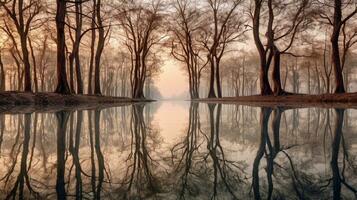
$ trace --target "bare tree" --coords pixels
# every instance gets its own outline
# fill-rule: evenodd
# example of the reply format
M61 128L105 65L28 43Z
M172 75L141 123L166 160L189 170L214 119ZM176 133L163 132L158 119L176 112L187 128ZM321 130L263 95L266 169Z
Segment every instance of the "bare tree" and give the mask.
M343 50L341 55L340 41L341 31L342 30L344 37L343 42L344 44L342 49L346 49L347 40L346 39L346 23L352 19L353 19L357 12L357 7L355 2L347 0L335 0L333 1L328 1L320 2L320 10L319 14L321 18L328 24L332 27L332 30L330 38L332 50L331 57L334 72L335 80L335 89L334 93L345 93L345 87L343 77L343 68L345 56L346 52ZM353 45L353 42L349 44ZM345 16L342 15L345 13Z
M144 87L148 69L147 61L153 46L157 44L165 37L158 34L162 20L161 11L163 4L160 0L147 3L142 3L129 2L122 7L119 11L121 24L126 37L125 45L126 45L131 55L131 75L132 97L135 98L145 98L144 93Z
M105 43L106 36L105 31L103 25L103 21L101 11L102 5L101 0L97 0L95 8L96 20L98 27L98 39L95 57L94 72L94 94L99 95L101 95L100 78L100 70L101 58L103 51Z
M260 59L260 91L261 95L270 95L272 94L272 90L269 83L268 74L269 69L273 56L271 51L268 55L268 48L263 45L261 36L260 35L261 18L264 0L254 0L254 10L251 14L253 22L253 35L255 44L259 53ZM272 24L271 20L270 22L269 20L268 24Z
M15 26L20 42L21 49L22 55L22 61L24 65L25 73L25 85L24 90L27 92L32 92L31 79L31 67L28 46L28 37L31 26L33 26L32 22L33 22L36 16L40 13L41 9L41 3L37 0L32 0L26 1L22 0L14 1L7 3L3 3L2 6L5 9L7 14Z
M242 0L226 0L222 1L212 0L207 0L208 6L207 15L209 22L201 32L202 42L207 51L207 57L209 62L210 68L209 88L208 97L211 98L222 97L221 81L220 72L220 65L222 58L225 54L229 43L236 42L244 33L243 24L244 26L243 15L238 15L237 8L241 4ZM217 95L215 91L214 83L216 83Z
M294 55L293 53L289 52L297 38L298 33L304 31L310 23L309 18L310 14L306 10L309 6L309 0L292 1L284 2L277 0L273 2L273 0L268 0L269 20L268 29L266 34L267 38L267 46L269 47L269 51L272 52L274 60L272 75L273 85L273 91L274 95L279 95L290 94L283 90L281 80L280 70L281 60L280 58L282 54L287 54Z
M197 39L199 32L199 30L203 28L200 16L201 14L193 4L190 0L176 0L174 7L175 7L175 13L172 20L176 21L171 28L173 35L171 54L175 59L185 64L187 69L189 86L189 90L191 99L195 99L199 98L199 92L201 73L204 68L208 64L200 55L203 49L201 45L198 43Z

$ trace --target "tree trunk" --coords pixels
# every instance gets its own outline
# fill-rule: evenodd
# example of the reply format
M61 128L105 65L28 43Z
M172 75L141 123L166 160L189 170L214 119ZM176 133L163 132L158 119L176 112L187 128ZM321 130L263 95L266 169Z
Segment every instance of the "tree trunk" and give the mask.
M29 44L31 52L32 62L33 60L33 66L34 80L35 92L38 92L38 83L37 68L36 58L35 55L34 50L33 48L31 39L29 37Z
M272 94L272 90L269 83L268 76L269 66L267 66L266 59L266 55L264 47L260 39L260 30L259 32L260 24L260 15L262 2L259 0L255 0L255 8L253 18L253 34L255 43L259 53L260 59L260 91L261 95L270 95Z
M69 81L71 93L77 93L75 92L74 83L74 56L73 51L69 56Z
M335 88L336 86L334 93L345 93L345 89L342 72L342 71L339 48L339 37L342 24L341 19L342 21L342 5L341 0L335 0L334 12L334 16L333 29L331 37L332 55L332 62L334 70L335 82Z
M57 32L57 86L55 91L56 93L65 94L69 94L71 93L67 80L66 66L65 43L65 27L66 5L66 0L57 0L56 24Z
M89 73L88 76L88 94L92 94L93 93L92 84L93 76L92 78L93 73L93 69L95 52L95 48L96 32L95 28L96 16L96 0L93 0L93 2L92 19L91 27L92 29L91 34L91 38L90 55Z
M32 92L31 77L31 67L29 59L29 54L27 46L27 37L23 32L20 37L21 46L22 50L24 67L25 73L25 86L24 91L27 92Z
M222 98L222 90L221 86L220 71L220 59L216 58L216 71L215 76L216 74L216 80L217 94L218 98Z
M77 0L76 7L76 32L74 46L74 51L75 67L76 71L77 87L77 93L79 94L83 94L83 84L81 72L81 68L79 51L80 45L81 36L82 24L82 8L81 1Z
M211 57L209 58L210 62L210 76L209 89L208 98L216 98L216 96L214 86L215 69L214 58Z
M102 20L100 10L101 12L101 0L98 0L97 3L96 9L97 23L99 27L98 28L98 38L97 49L95 57L95 75L94 79L95 83L94 94L97 95L101 95L100 78L100 62L102 53L104 48L105 38L104 28L102 24Z
M285 94L285 92L282 88L280 72L280 62L281 54L279 50L275 47L274 50L274 62L272 74L273 83L273 92L275 96L277 96Z
M3 61L2 63L2 59L1 50L0 53L0 74L1 72L0 79L0 90L1 92L5 91L5 85L6 81L5 78L6 76Z

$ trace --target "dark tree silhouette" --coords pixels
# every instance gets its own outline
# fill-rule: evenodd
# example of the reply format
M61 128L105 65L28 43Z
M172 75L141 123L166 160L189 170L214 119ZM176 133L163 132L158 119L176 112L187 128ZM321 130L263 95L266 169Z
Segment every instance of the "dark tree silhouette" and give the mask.
M70 88L69 87L67 79L66 64L66 53L65 32L65 23L66 11L67 1L65 0L56 0L57 9L56 12L56 17L57 39L57 86L55 92L57 93L66 94L70 94L71 92Z

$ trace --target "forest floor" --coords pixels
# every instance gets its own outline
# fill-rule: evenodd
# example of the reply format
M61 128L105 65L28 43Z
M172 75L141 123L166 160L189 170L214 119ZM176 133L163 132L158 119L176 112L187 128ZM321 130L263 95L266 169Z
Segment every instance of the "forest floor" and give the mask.
M207 98L200 99L195 101L204 102L220 103L231 104L240 104L256 106L260 106L275 107L279 106L284 107L320 107L343 108L357 108L357 93L348 93L344 94L326 94L316 95L298 94L294 94L282 96L275 96L271 95L267 96L255 95L251 96L229 97L224 97L219 99Z
M122 97L99 96L89 95L63 95L55 93L36 93L16 92L0 92L0 113L21 113L42 112L54 112L64 110L73 110L98 109L116 106L121 106L136 103L145 102L149 102L152 100L138 100L130 98Z

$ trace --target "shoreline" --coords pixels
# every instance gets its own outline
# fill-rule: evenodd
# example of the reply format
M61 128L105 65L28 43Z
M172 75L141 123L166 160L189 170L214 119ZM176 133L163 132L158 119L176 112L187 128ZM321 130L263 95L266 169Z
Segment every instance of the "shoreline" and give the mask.
M318 95L298 94L294 94L282 96L278 96L270 95L266 96L258 95L247 96L233 97L214 98L210 98L192 99L193 102L217 103L228 104L237 104L254 106L259 107L286 107L299 108L310 107L333 108L357 108L357 93L346 93L344 94L324 94Z
M99 96L93 95L79 95L75 94L71 95L65 95L49 92L33 93L10 91L0 93L0 114L13 113L51 112L78 110L84 110L101 109L124 106L141 103L155 102L155 100L145 99L134 99L126 97ZM317 107L322 108L350 108L357 109L357 93L347 93L343 94L324 94L318 95L296 94L281 96L272 96L274 95L264 96L258 95L234 97L212 98L205 98L188 100L192 102L209 103L236 104L258 107L270 107L274 108L278 107L295 108Z
M43 92L39 93L17 92L10 91L8 92L0 92L0 114L13 113L21 113L44 112L52 112L76 110L105 109L103 108L122 106L129 105L139 103L143 103L152 102L155 100L145 99L134 99L126 97L99 96L91 95L65 95L54 93L50 93Z

